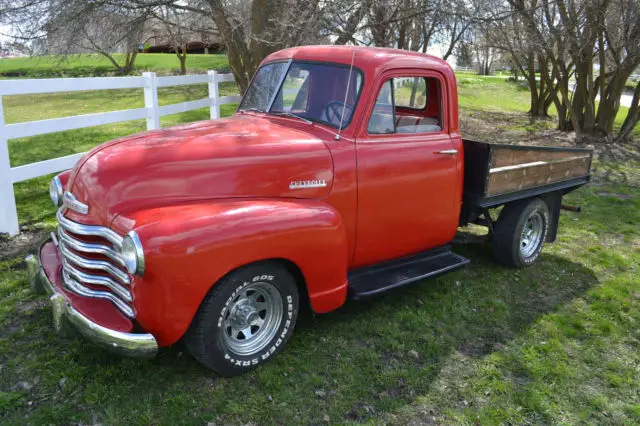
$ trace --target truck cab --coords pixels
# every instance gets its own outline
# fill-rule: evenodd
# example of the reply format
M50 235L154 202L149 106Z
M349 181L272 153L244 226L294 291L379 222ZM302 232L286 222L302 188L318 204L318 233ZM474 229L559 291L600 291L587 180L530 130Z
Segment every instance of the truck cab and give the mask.
M78 330L88 339L120 354L148 357L183 338L195 358L224 377L240 374L266 362L282 350L294 328L300 307L308 304L315 313L326 313L343 305L347 298L363 299L406 284L462 267L470 261L452 251L450 245L460 224L484 223L495 236L497 259L510 266L528 266L537 258L544 243L554 238L562 195L587 182L591 157L585 151L510 155L511 164L492 167L491 153L498 149L462 139L459 131L456 80L450 65L440 59L419 53L387 49L334 46L308 46L283 50L265 57L233 117L195 123L133 135L98 146L84 156L73 169L56 176L50 184L51 199L58 208L59 228L37 253L27 259L32 288L51 293L56 328ZM494 221L489 210L504 205L507 212ZM518 175L520 168L527 177L535 168L538 181ZM544 171L559 168L572 173L552 175Z

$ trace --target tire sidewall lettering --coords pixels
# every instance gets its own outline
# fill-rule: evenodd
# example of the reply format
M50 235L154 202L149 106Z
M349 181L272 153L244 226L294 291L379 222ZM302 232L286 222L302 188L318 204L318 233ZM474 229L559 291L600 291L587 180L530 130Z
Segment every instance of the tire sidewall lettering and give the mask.
M276 335L270 344L265 349L249 358L236 355L223 346L224 350L224 359L228 361L233 367L248 367L257 365L268 360L284 342L292 330L291 326L293 319L294 310L293 297L291 294L286 294L284 300L287 305L286 309L283 313L283 317L281 323L282 331ZM266 274L254 276L252 279L245 281L235 289L225 302L220 312L217 323L218 329L222 328L224 317L228 310L231 303L242 290L251 283L263 281L273 281L277 279L274 275ZM279 287L277 287L279 291L283 290ZM220 332L225 332L221 329Z

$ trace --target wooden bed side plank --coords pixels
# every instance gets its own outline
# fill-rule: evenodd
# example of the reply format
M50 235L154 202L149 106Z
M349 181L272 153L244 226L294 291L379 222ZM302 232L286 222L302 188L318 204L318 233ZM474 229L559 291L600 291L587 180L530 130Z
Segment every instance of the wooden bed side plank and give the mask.
M556 161L549 163L535 164L528 167L499 171L490 174L487 191L487 195L491 196L529 189L542 185L559 182L573 178L588 175L589 173L590 155L575 158L576 153L572 153L574 158L567 161ZM536 158L533 162L540 162Z
M587 152L565 151L551 150L547 151L543 150L535 150L517 149L506 147L492 147L491 168L494 168L541 161L556 161L568 158L580 157L591 158L591 153Z

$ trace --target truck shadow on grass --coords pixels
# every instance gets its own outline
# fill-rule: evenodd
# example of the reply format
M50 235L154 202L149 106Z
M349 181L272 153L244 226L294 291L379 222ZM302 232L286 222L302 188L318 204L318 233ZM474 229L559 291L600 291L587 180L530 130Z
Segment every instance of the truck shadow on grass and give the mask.
M316 316L303 312L288 347L273 361L247 375L230 379L221 379L197 363L180 343L163 351L153 360L126 359L111 355L79 339L62 338L52 331L49 308L28 311L17 309L9 327L0 332L1 365L0 394L4 393L0 420L17 421L26 418L35 423L83 422L126 423L185 423L202 424L211 421L225 423L323 423L327 414L332 422L363 421L400 408L428 391L447 359L454 354L470 357L481 357L501 349L524 332L540 317L579 297L598 282L591 270L557 255L544 253L535 266L522 270L507 269L494 263L488 245L470 244L453 247L455 251L473 260L465 270L415 284L364 302L350 302L332 314Z
M306 326L312 327L320 320L338 326L343 322L356 320L363 315L373 317L368 319L374 321L383 313L386 321L395 318L405 322L405 314L419 318L432 327L422 327L422 335L412 341L435 335L448 342L448 347L469 356L483 356L509 342L539 318L580 296L599 281L594 273L582 265L552 254L544 253L534 266L524 269L510 269L494 262L489 244L475 244L455 245L453 251L473 260L464 270L404 287L363 302L348 302L345 307L333 314L323 316L299 325L300 329Z

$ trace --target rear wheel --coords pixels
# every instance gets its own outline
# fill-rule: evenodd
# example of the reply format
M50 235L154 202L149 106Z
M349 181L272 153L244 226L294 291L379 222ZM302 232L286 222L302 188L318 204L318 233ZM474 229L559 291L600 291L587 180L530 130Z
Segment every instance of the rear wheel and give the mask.
M282 350L292 333L297 318L299 301L298 290L294 279L285 267L276 262L261 262L236 270L216 284L206 297L198 311L185 337L187 347L196 359L219 374L228 377L244 373L269 360Z
M546 203L540 199L533 199L505 205L495 226L492 242L494 257L499 262L511 267L522 267L530 265L537 259L544 245L547 233L549 221L549 212Z

